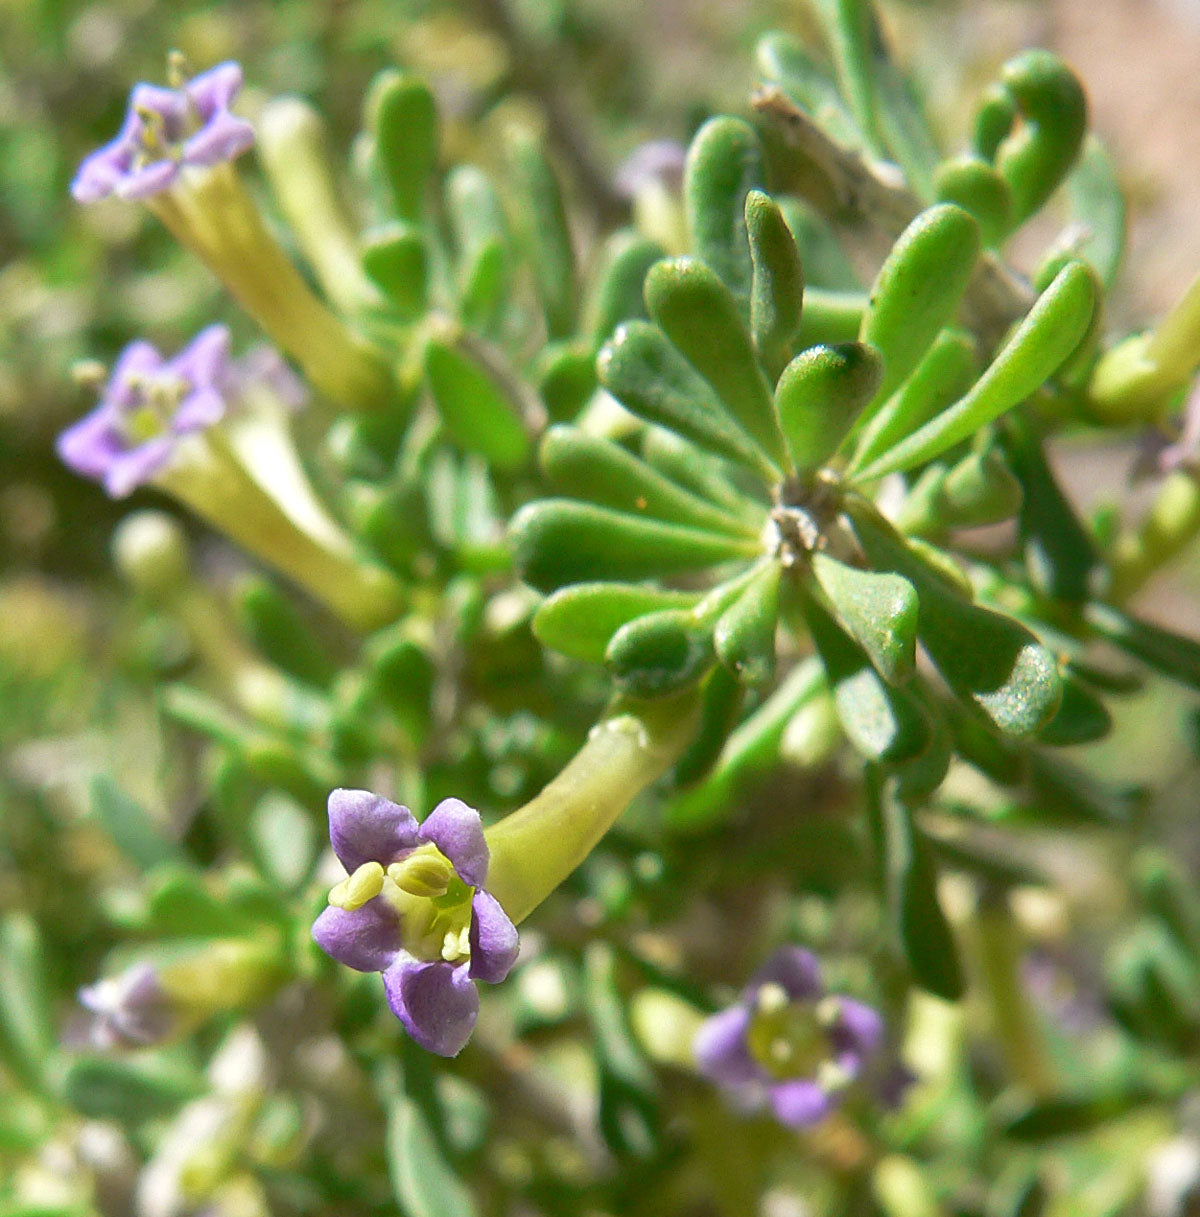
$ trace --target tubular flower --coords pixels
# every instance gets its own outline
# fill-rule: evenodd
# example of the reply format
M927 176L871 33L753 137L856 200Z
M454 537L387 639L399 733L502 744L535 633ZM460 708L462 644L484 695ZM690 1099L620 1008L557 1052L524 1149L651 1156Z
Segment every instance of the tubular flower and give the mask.
M174 89L141 83L131 93L126 119L116 138L83 160L70 189L77 202L91 203L112 195L128 199L144 199L170 188L185 166L203 167L234 159L249 149L255 140L252 125L232 114L230 106L242 83L241 67L235 62L222 63Z
M230 336L225 326L215 325L202 330L177 356L167 360L149 342L137 341L125 348L111 373L96 409L58 436L57 450L63 461L75 471L101 482L110 497L125 497L169 464L182 440L219 422L225 416L230 378Z
M177 1021L170 999L162 986L158 969L151 964L143 962L132 965L117 976L102 979L79 990L78 1000L92 1015L88 1031L88 1039L93 1047L104 1049L145 1046L161 1042L168 1038Z
M479 813L457 799L445 799L420 825L409 810L369 791L339 789L329 796L330 843L349 876L330 891L329 906L317 917L312 933L317 944L334 959L358 971L382 971L388 1004L417 1044L442 1056L457 1056L471 1035L480 1005L474 981L501 982L515 963L519 948L516 928L497 900L484 889L490 857Z
M754 976L738 1003L706 1020L697 1033L693 1048L700 1072L728 1090L736 1103L748 1111L768 1106L780 1122L798 1128L817 1124L837 1106L848 1089L878 1063L885 1030L881 1016L870 1007L846 997L825 995L816 958L809 952L793 946L779 949Z

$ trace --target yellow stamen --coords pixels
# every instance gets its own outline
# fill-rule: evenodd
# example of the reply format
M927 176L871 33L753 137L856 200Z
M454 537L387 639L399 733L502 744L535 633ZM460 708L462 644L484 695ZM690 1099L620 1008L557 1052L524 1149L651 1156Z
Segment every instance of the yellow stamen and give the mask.
M422 849L399 862L391 864L388 868L388 877L402 890L419 897L436 898L446 894L454 874L451 864L434 847L427 851Z
M378 861L369 861L360 866L330 891L327 902L331 905L349 911L354 911L361 907L371 899L379 895L382 890L384 881L384 869Z
M758 992L756 1005L759 1013L772 1013L783 1009L789 1005L790 999L784 987L777 983L768 983L761 986Z

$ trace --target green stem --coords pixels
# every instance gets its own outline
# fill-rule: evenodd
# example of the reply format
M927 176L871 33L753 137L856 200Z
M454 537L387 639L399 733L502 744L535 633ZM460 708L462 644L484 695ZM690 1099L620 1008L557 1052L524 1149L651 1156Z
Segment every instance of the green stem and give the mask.
M636 795L658 778L683 752L694 736L699 714L699 694L693 688L671 697L655 701L618 703L613 712L594 727L582 749L536 798L486 830L490 853L488 888L516 924L529 915L580 865Z
M1181 553L1200 534L1200 484L1193 472L1181 470L1171 474L1164 480L1148 513L1137 529L1123 534L1117 540L1111 557L1112 579L1110 597L1114 603L1122 603L1138 591L1151 576Z
M974 936L984 992L989 1003L994 1035L1002 1048L1012 1077L1038 1097L1052 1094L1056 1087L1054 1075L1031 1007L1019 975L1020 940L1004 895L984 892L979 899Z
M160 486L252 554L287 575L355 629L371 631L397 618L403 603L403 589L391 574L360 559L344 534L335 546L328 536L318 538L299 526L245 469L231 448L213 432L157 480Z
M384 409L396 396L394 373L383 355L346 325L316 298L269 230L231 165L222 165L190 177L186 184L150 200L150 206L176 238L203 261L241 305L300 366L313 385L332 400L353 410Z

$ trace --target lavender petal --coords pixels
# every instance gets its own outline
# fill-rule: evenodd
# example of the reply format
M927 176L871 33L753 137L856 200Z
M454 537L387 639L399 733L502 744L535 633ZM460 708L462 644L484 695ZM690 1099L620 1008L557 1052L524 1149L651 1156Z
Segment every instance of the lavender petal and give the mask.
M735 1089L760 1081L763 1075L762 1071L750 1055L746 1041L752 1014L746 1006L738 1004L709 1017L700 1027L693 1044L693 1054L701 1073L724 1086Z
M821 1121L834 1108L834 1099L814 1081L806 1079L798 1079L774 1085L770 1091L770 1103L777 1119L793 1128L809 1127Z
M459 799L449 798L442 801L420 825L419 833L422 840L432 842L453 865L459 876L466 884L476 887L482 886L486 878L489 854L479 813Z
M479 1008L479 999L474 985L469 978L467 964L455 965L443 962L422 963L406 955L385 972L383 977L388 1004L414 1040L429 1051L448 1057L456 1056L466 1044L474 1028Z
M760 987L771 983L780 985L792 1000L811 1000L820 996L823 992L818 961L811 952L795 946L784 946L775 951L772 955L754 975L746 991L746 999L752 1001Z
M203 118L207 121L217 110L227 110L240 90L243 80L241 67L236 61L225 61L198 75L187 84L185 92Z
M153 439L130 450L118 453L109 465L103 476L103 483L106 493L113 498L124 498L146 483L171 460L175 447L175 440L173 436L166 435Z
M375 897L352 912L332 905L322 911L312 926L312 937L325 952L340 963L362 972L385 971L394 964L401 948L400 918L382 898Z
M331 843L335 853L349 874L365 862L377 861L386 866L420 844L416 820L409 809L367 790L337 789L329 795L328 806Z
M472 919L469 933L470 953L469 978L497 984L504 980L515 963L519 954L519 939L516 927L495 898L482 889L477 889L472 899Z
M873 1008L849 998L839 997L839 1016L831 1031L835 1049L839 1055L839 1063L844 1067L852 1063L851 1071L857 1076L863 1065L874 1057L882 1047L885 1027L882 1017Z

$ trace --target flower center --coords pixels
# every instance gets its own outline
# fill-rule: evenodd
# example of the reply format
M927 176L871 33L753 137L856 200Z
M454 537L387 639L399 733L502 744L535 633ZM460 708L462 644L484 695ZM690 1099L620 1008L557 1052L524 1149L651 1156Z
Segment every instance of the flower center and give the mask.
M419 960L457 963L470 957L469 939L474 889L463 882L448 859L432 844L424 844L385 868L378 861L364 863L329 892L329 904L354 912L376 896L384 899L399 916L402 948Z
M793 1001L779 984L766 984L759 990L754 1015L747 1034L747 1045L757 1064L774 1079L779 1081L817 1076L830 1057L831 1047L823 1004Z
M126 383L133 396L133 402L122 411L123 432L128 442L136 445L158 437L169 429L171 422L183 399L192 388L191 384L180 377L146 375L130 376Z

